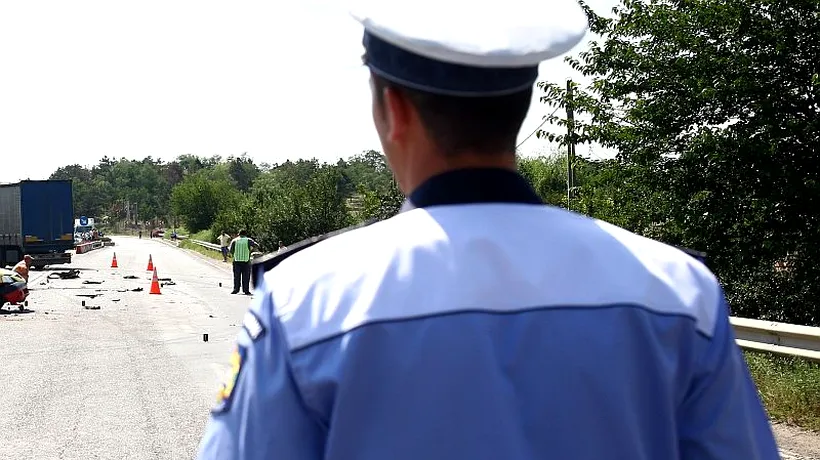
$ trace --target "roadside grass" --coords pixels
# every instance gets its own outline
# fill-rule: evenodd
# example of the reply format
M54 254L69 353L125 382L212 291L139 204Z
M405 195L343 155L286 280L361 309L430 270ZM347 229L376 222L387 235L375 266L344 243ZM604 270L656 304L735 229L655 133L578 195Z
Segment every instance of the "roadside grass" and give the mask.
M185 233L189 239L194 239L207 242L214 243L215 239L212 234L211 230L205 230L195 233Z
M776 355L770 353L745 351L744 354L752 376L757 386L759 393L771 419L815 431L820 431L820 364L816 364L803 359Z

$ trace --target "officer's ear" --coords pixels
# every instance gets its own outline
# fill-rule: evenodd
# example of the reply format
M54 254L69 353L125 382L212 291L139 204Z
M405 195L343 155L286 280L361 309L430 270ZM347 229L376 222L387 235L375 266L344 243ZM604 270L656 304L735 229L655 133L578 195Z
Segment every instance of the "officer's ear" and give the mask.
M401 144L408 136L408 132L412 123L416 120L414 108L404 90L376 75L371 74L371 87L373 94L373 115L377 130L382 141L391 144Z
M414 108L405 94L400 89L390 86L388 86L383 89L382 95L386 125L387 130L386 134L391 142L396 143L401 143L406 137L412 123L415 117Z

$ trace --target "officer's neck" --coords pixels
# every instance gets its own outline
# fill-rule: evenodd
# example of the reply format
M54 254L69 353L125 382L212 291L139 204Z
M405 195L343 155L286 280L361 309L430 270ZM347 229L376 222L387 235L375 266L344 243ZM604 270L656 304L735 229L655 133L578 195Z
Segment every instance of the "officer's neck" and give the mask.
M400 186L406 196L410 194L419 186L434 176L451 171L463 169L486 169L491 168L498 169L517 170L516 155L512 152L489 155L485 154L463 153L456 155L445 155L429 153L410 157L414 160L409 162L397 176Z

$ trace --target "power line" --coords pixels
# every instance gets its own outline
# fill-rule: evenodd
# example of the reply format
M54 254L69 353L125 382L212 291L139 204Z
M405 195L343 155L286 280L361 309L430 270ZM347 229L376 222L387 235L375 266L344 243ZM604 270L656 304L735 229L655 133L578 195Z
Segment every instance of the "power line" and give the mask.
M523 140L516 146L516 151L522 145L542 127L548 120L549 122L550 117L556 113L559 107L556 107L554 111L547 117L543 120L541 124Z

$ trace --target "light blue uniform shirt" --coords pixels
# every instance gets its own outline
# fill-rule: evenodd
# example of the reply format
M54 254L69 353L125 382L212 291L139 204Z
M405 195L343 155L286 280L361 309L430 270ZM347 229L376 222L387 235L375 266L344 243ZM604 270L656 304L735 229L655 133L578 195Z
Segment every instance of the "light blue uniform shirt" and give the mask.
M498 171L466 172L441 175L419 192L424 207L330 239L298 253L264 275L237 342L243 359L234 388L213 414L200 447L199 459L451 460L610 459L649 460L705 459L774 460L779 458L771 429L728 320L728 309L718 281L702 263L676 249L599 221L547 206L532 204L531 191L516 174ZM495 188L505 199L495 200L481 189L491 183Z

